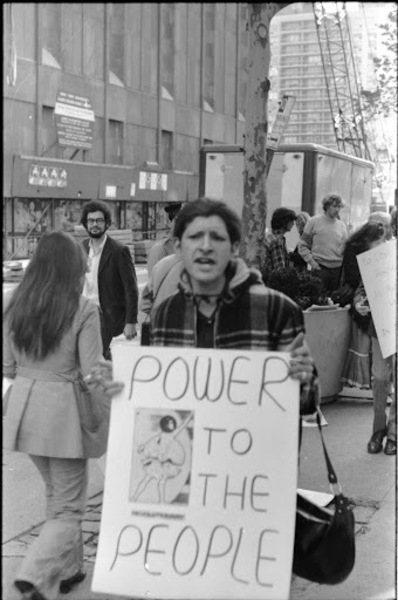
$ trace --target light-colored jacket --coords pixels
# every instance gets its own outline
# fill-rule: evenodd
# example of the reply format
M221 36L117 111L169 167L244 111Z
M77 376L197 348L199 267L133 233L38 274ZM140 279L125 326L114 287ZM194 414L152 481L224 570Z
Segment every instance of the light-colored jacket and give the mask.
M158 262L165 257L171 255L175 253L173 237L170 236L158 241L152 246L148 254L147 260L147 264L148 276L151 276L153 269Z
M102 347L98 309L94 304L82 297L71 328L65 333L58 348L43 360L36 361L17 351L8 332L7 322L3 334L3 376L13 379L12 386L7 390L3 412L3 447L8 450L14 450L36 455L63 458L84 458L80 421L75 394L73 380L80 373L84 376L89 374L92 367L102 357ZM110 402L105 395L95 394L95 398L100 402L105 415L109 420Z
M164 300L177 291L181 273L183 269L183 261L175 254L162 258L154 267L150 277L141 294L139 302L139 310L147 314Z

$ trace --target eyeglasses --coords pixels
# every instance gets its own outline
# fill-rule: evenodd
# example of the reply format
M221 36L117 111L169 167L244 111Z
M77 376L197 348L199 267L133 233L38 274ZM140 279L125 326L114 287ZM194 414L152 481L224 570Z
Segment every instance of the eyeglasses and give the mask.
M96 224L100 225L104 224L105 220L104 218L99 218L95 219L89 218L87 220L88 225L92 225Z

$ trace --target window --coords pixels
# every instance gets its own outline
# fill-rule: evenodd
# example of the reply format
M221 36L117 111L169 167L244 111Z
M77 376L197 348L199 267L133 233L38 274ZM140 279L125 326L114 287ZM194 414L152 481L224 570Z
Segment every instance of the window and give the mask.
M124 142L123 127L123 123L118 121L113 120L109 120L109 162L112 164L123 164L124 154Z
M168 131L162 130L161 135L161 158L160 156L161 165L160 163L161 168L168 170L172 170L173 166L173 133Z
M158 46L159 42L158 35L158 12L160 9L160 4L150 3L141 3L142 27L141 35L142 43L142 62L141 66L142 82L142 90L147 93L156 94L158 89Z
M86 76L103 80L104 60L104 14L107 4L88 3L84 3L83 7L84 11L84 33L83 38L84 50L83 55L84 65L83 69Z
M62 62L61 49L61 17L62 3L42 3L42 31L43 35L42 58L43 64L61 69Z
M14 3L9 3L10 10L12 13L16 44L16 50L18 58L28 59L33 61L36 60L35 44L36 30L36 3ZM11 25L7 23L7 25L3 31L4 38L11 33Z
M161 25L162 39L161 43L162 53L162 71L161 75L162 81L162 96L171 100L174 98L174 53L175 23L175 8L174 3L167 3L163 4L160 4L161 14Z
M281 43L285 43L298 42L300 41L300 36L299 32L294 34L282 35L281 38Z
M109 16L110 22L110 32L109 71L109 82L114 84L124 86L124 4L120 3L110 3L108 4L110 12Z
M62 63L63 69L67 72L80 75L82 72L82 49L83 15L82 11L83 7L83 3L62 3L62 17L61 21L62 25Z
M213 112L214 108L215 92L215 82L214 78L215 62L215 24L216 8L215 4L205 3L204 6L204 86L203 100L204 104L204 109Z
M54 109L51 107L43 106L42 111L42 140L41 155L46 157L61 158L63 157L63 149L57 145L57 135L54 114Z
M247 21L247 6L244 4L240 4L239 25L239 52L238 75L239 80L238 103L238 117L243 121L246 113L247 81L248 74L247 71L248 45L248 32L246 27Z

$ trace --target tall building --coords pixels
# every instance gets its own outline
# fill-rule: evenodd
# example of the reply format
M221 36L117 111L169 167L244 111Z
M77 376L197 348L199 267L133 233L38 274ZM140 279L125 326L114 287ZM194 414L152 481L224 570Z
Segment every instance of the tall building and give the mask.
M331 147L337 148L334 132L334 124L330 109L328 93L313 10L313 3L297 2L287 7L275 16L272 22L271 35L272 64L271 78L274 95L288 93L296 96L296 101L283 142L316 142ZM345 3L349 21L350 39L341 40L346 44L344 53L338 43L338 28L331 34L335 37L327 40L332 43L331 52L334 63L334 74L340 76L340 85L345 60L350 75L356 75L356 81L351 81L353 98L361 88L373 90L376 84L373 62L372 48L378 48L381 32L379 26L385 18L389 3ZM314 4L319 7L323 4L332 24L339 4L344 3L327 2ZM329 87L333 87L332 74L328 72Z
M241 143L244 129L247 41L245 4L228 3L134 3L3 3L3 216L4 258L30 256L43 232L50 229L75 230L83 202L96 198L107 201L111 209L115 228L131 229L135 239L151 238L166 226L165 201L192 199L198 193L199 149L204 142Z
M283 143L317 143L336 149L334 133L324 76L313 12L311 3L293 3L274 17L271 28L271 63L272 67L271 88L276 96L283 94L295 95L296 99L283 139Z
M375 201L391 204L393 196L391 191L396 185L396 168L394 164L396 152L396 121L392 124L381 117L372 120L368 119L353 124L352 116L358 115L356 105L361 89L374 91L377 86L373 58L380 55L382 30L379 26L386 22L387 14L392 8L392 2L348 3L325 2L321 3L297 2L280 11L273 19L271 29L271 112L276 99L283 94L290 94L297 98L282 141L286 143L316 143L375 161L379 186L374 189ZM329 46L331 59L323 62L317 30L314 14L314 5L319 14L321 5L330 17L329 34L323 40L325 47ZM343 117L347 117L352 130L343 128L336 108L332 116L330 104L335 108L337 104L333 99L334 89L339 96L339 103L343 108ZM343 3L348 19L339 24L332 21ZM356 139L352 135L354 130Z

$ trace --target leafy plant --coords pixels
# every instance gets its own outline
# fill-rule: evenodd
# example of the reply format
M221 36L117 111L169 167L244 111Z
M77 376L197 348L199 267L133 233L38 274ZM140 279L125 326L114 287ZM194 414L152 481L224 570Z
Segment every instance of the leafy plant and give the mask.
M300 306L304 311L314 304L323 306L327 304L327 295L325 287L322 281L315 275L309 271L299 272L294 267L278 268L270 274L267 281L267 286L285 294Z

